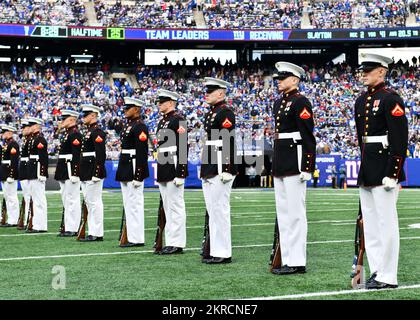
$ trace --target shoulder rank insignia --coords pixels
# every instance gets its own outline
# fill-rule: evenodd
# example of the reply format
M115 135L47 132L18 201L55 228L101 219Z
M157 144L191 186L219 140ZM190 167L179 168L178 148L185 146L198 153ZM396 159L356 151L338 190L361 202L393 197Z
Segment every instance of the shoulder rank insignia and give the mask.
M37 146L37 150L38 149L40 150L44 148L44 145L41 143L40 142Z
M227 117L223 122L222 124L223 128L228 128L232 127L232 123L231 122Z
M72 144L75 146L79 146L80 144L79 140L78 139L74 139L76 140L73 140Z
M401 106L397 103L396 105L391 112L392 115L395 116L399 117L400 116L404 115L404 111Z
M11 155L15 155L17 152L18 151L14 148L12 148L10 152Z
M139 140L143 142L147 140L147 136L145 132L142 131L140 135L139 136Z
M97 138L95 140L96 143L102 143L103 141L103 139L99 136L97 136Z
M299 117L302 119L306 120L312 117L311 113L308 111L306 107L305 107L303 111L300 113Z
M182 134L186 132L185 128L183 126L179 126L178 131L177 129L177 133Z

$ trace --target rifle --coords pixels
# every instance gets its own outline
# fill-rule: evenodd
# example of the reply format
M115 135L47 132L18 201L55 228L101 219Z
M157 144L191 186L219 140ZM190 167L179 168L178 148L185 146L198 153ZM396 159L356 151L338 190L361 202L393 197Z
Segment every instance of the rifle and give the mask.
M82 238L83 240L86 236L86 226L87 222L88 214L87 206L86 205L85 200L83 200L82 205L82 216L79 228L77 238L76 238L79 242Z
M363 265L363 260L365 249L364 231L363 220L360 201L359 203L359 211L356 223L355 240L355 252L353 260L352 270L351 277L352 278L351 283L353 289L361 289L365 287L365 273Z
M278 223L277 217L276 217L274 233L274 237L272 249L270 257L270 264L269 262L270 267L270 271L271 273L273 269L277 269L281 267L282 263L281 256L280 237Z
M33 214L34 216L33 207L33 201L31 196L29 207L27 222L26 226L26 230L31 231L29 230L33 230Z
M61 222L60 226L59 233L62 234L65 232L65 209L63 205L62 216Z
M23 196L22 201L19 216L17 228L19 230L24 230L25 228L24 222L26 207L26 203L24 198Z
M123 245L124 245L128 243L127 230L126 222L125 211L123 207L123 212L121 224L120 231L119 239L120 243L118 244Z
M204 231L202 243L202 249L201 254L203 259L207 259L211 258L210 253L210 243L209 224L209 217L208 212L206 209L205 218Z
M7 208L5 199L3 198L1 214L1 218L0 225L3 226L7 224Z
M162 250L163 244L163 234L166 223L166 218L163 203L162 197L160 195L160 201L159 205L158 212L157 226L155 239L154 246L153 246L155 250L154 253L157 254Z

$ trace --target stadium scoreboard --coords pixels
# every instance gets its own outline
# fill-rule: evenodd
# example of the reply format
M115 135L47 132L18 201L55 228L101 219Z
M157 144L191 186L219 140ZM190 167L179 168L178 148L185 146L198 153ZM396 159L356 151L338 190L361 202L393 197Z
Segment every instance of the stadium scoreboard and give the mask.
M356 41L360 42L367 41L414 39L420 39L420 27L394 28L359 29L290 29L270 30L264 29L242 30L186 29L145 29L114 27L93 27L59 26L22 25L4 24L0 24L0 36L17 37L38 37L45 38L90 39L113 40L148 41L203 41L207 42L224 41L229 42L233 41L238 42L290 42L313 41Z

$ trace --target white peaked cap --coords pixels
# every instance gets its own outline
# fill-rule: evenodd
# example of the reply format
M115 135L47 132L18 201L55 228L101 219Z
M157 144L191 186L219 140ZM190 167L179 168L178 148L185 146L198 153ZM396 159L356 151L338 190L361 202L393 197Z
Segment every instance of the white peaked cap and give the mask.
M12 126L13 125L2 124L1 127L3 131L8 131L15 132L17 131L16 127Z
M79 112L78 112L74 110L66 109L67 110L62 110L61 113L62 116L66 116L79 117Z
M290 73L295 76L299 78L302 78L305 74L305 72L303 68L297 65L287 62L280 61L275 64L275 66L279 73ZM280 75L281 74L277 75L280 76Z
M381 66L385 68L388 68L389 64L390 64L394 61L391 58L384 56L376 54L368 53L361 53L360 56L360 64L365 64L366 66L371 63L373 66L375 63L379 66Z
M22 127L30 125L29 121L27 120L29 119L22 119L20 123Z
M82 108L82 112L87 112L89 111L97 113L99 116L100 112L100 107L98 106L96 106L92 104L85 104L81 105Z
M163 89L159 89L157 93L158 99L162 97L165 98L171 98L169 99L176 101L181 97L178 93Z
M127 105L133 105L141 107L142 105L142 101L138 99L129 97L124 97L124 104Z
M35 117L28 117L27 120L28 121L30 125L39 124L39 125L43 125L44 123L43 119Z
M218 87L222 89L227 89L230 84L230 83L220 79L210 77L206 77L204 78L205 84L205 86L214 86Z

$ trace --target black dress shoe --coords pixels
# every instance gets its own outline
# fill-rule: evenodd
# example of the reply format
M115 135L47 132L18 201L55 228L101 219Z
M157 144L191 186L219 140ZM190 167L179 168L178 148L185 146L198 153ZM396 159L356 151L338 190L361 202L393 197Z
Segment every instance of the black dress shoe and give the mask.
M228 258L212 257L212 258L207 260L205 263L210 264L222 264L231 263L231 259L230 257Z
M144 243L133 243L129 242L125 244L121 244L118 246L122 248L131 247L143 247L144 245Z
M73 237L78 235L78 233L76 232L66 231L62 233L60 233L56 236L61 237Z
M33 229L31 230L26 230L25 233L45 233L48 231L44 230L37 230Z
M84 238L81 238L80 241L85 242L99 241L103 241L103 237L98 237L90 235Z
M178 247L168 246L169 247L164 247L160 254L164 255L169 254L179 254L183 253L183 248Z
M366 282L366 286L369 282L370 284L374 279L375 281L375 279L377 275L377 274L375 271Z
M374 278L373 280L367 283L366 284L366 289L371 290L369 289L374 289L378 290L383 289L396 288L399 286L397 285L393 285L377 281Z
M208 257L203 257L202 259L202 263L206 263L214 258L211 256L206 256Z
M284 275L300 273L306 273L306 267L304 266L289 267L288 265L285 265L279 268L276 268L271 271L273 274L280 275Z
M0 225L0 227L17 227L17 224L11 224L8 223Z

